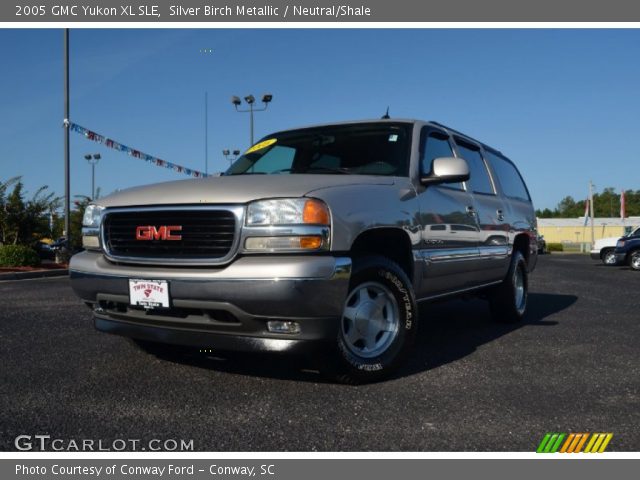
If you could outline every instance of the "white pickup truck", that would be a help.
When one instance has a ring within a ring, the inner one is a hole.
[[[620,237],[606,237],[608,238],[603,238],[596,241],[593,248],[590,253],[592,260],[601,260],[606,265],[616,265],[616,259],[614,252],[617,242]],[[640,235],[640,227],[638,227],[629,234],[624,236],[633,236]]]

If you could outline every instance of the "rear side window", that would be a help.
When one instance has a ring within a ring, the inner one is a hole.
[[[471,191],[477,193],[494,194],[493,188],[486,166],[478,148],[478,147],[456,139],[456,144],[461,157],[465,159],[469,166],[470,174],[470,178],[468,182]]]
[[[529,201],[530,199],[527,189],[519,173],[513,164],[502,157],[487,151],[486,155],[498,179],[504,195],[508,197],[525,201]]]

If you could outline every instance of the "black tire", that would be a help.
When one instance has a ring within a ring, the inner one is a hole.
[[[609,249],[606,249],[601,252],[601,259],[604,265],[615,265],[616,261],[613,247]]]
[[[629,264],[631,268],[632,269],[636,271],[640,271],[640,250],[636,250],[631,253],[629,259]]]
[[[492,291],[489,297],[490,307],[492,318],[496,321],[502,323],[515,323],[520,321],[525,317],[528,297],[528,270],[525,258],[520,251],[514,251],[508,273],[503,282]]]
[[[340,383],[355,384],[369,383],[381,380],[387,377],[403,363],[414,342],[418,325],[418,317],[414,291],[410,280],[404,272],[397,264],[382,256],[368,256],[355,259],[347,297],[338,329],[336,344],[323,370]]]

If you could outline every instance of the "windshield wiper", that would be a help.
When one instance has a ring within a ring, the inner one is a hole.
[[[267,173],[265,172],[234,172],[236,173],[231,173],[225,174],[225,176],[242,175],[264,175]]]

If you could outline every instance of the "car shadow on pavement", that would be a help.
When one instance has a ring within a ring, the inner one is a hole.
[[[553,326],[558,322],[546,318],[571,306],[577,300],[577,296],[540,293],[529,293],[529,310],[524,321],[517,324],[499,324],[491,320],[487,302],[479,299],[446,301],[421,305],[421,323],[416,343],[407,363],[390,378],[401,378],[435,368],[462,358],[472,353],[480,346],[524,327]],[[154,354],[161,359],[194,367],[238,375],[320,383],[332,383],[318,372],[318,357],[313,358],[283,353],[258,354],[254,353],[217,352],[213,354],[204,354],[195,349],[175,349]]]
[[[477,348],[512,332],[527,327],[551,327],[559,323],[552,319],[553,315],[568,308],[576,302],[578,297],[574,295],[569,295],[542,293],[529,293],[528,311],[523,321],[515,324],[496,323],[491,317],[488,302],[479,299],[459,300],[423,305],[421,307],[421,324],[414,350],[407,365],[397,373],[396,377],[406,376],[435,368],[460,359],[474,352]]]

